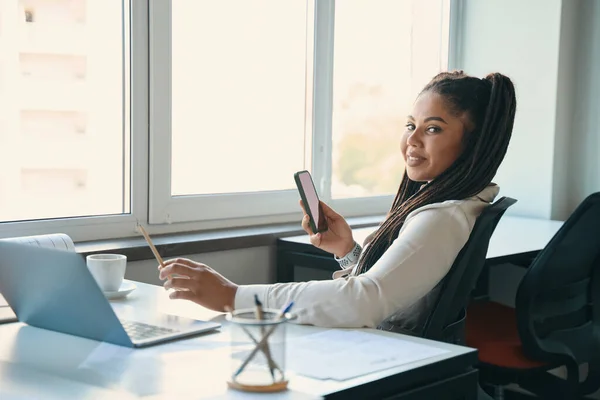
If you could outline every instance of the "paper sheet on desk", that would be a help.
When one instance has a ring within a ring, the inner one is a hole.
[[[0,239],[0,241],[4,241],[17,243],[30,245],[40,247],[55,248],[63,250],[75,252],[75,247],[73,241],[68,235],[60,233],[54,234],[17,237]],[[4,297],[0,293],[0,307],[8,305]]]
[[[71,238],[65,234],[58,233],[54,234],[30,236],[19,237],[0,239],[0,241],[5,241],[24,244],[40,247],[54,248],[64,250],[75,252],[75,247]]]
[[[287,351],[286,369],[305,376],[318,379],[346,380],[393,367],[399,366],[439,355],[449,351],[399,338],[395,338],[354,330],[330,330],[287,341]]]

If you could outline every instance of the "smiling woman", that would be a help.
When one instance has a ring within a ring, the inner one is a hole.
[[[401,144],[402,154],[405,160],[408,177],[415,181],[431,181],[454,163],[463,150],[462,142],[465,125],[462,118],[449,113],[445,105],[443,97],[436,93],[426,92],[417,99],[413,112],[414,116],[409,115],[405,133]]]
[[[398,235],[409,215],[424,206],[451,200],[461,200],[476,196],[489,186],[506,153],[512,132],[516,110],[516,98],[513,84],[509,78],[499,73],[490,74],[483,79],[469,76],[460,71],[440,73],[425,86],[415,102],[412,120],[410,116],[401,146],[403,156],[416,155],[417,159],[412,161],[413,166],[408,166],[389,214],[373,238],[373,245],[366,249],[358,269],[364,273],[375,264]]]
[[[482,79],[468,76],[460,72],[438,74],[423,90],[415,102],[401,141],[401,149],[407,167],[395,199],[386,219],[362,252],[361,245],[354,242],[351,231],[343,217],[324,204],[323,210],[329,230],[314,234],[305,215],[302,225],[314,246],[334,254],[344,269],[335,273],[334,280],[284,283],[269,285],[236,285],[206,265],[184,259],[170,260],[160,274],[167,288],[183,289],[171,293],[171,298],[186,299],[216,310],[223,310],[228,306],[239,308],[253,307],[255,294],[259,296],[265,307],[278,308],[293,299],[298,317],[297,322],[330,327],[374,327],[419,335],[432,309],[444,279],[459,252],[467,241],[477,218],[498,193],[499,188],[490,182],[504,157],[511,137],[516,108],[514,87],[510,79],[496,72]],[[184,276],[170,279],[173,274]]]

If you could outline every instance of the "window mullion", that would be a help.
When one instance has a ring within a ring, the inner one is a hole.
[[[463,34],[464,4],[462,0],[450,0],[449,18],[447,18],[448,24],[448,43],[447,64],[448,70],[461,69],[463,64],[463,51],[462,38]]]
[[[332,153],[332,121],[333,99],[333,61],[335,5],[335,0],[315,0],[314,68],[313,109],[313,138],[312,145],[313,159],[312,172],[319,195],[325,201],[329,201],[331,197]]]
[[[171,158],[172,128],[171,120],[172,94],[171,75],[172,34],[171,1],[150,1],[149,10],[149,58],[150,62],[149,73],[150,82],[149,93],[150,134],[149,147],[149,223],[156,224],[171,222],[168,211],[171,200]]]
[[[148,158],[149,140],[148,129],[149,125],[148,100],[149,93],[148,80],[149,63],[148,54],[149,33],[148,2],[144,0],[131,0],[130,33],[131,40],[129,48],[131,53],[126,55],[130,58],[130,114],[131,149],[130,153],[131,161],[130,199],[131,213],[136,219],[142,222],[147,222],[149,196],[148,177]]]

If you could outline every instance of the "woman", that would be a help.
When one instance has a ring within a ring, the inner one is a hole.
[[[294,309],[298,317],[297,322],[326,327],[374,327],[419,334],[440,288],[440,284],[467,240],[479,214],[497,195],[499,188],[491,182],[507,150],[512,131],[516,107],[515,90],[509,78],[498,73],[491,74],[482,79],[468,76],[460,72],[445,72],[438,75],[426,86],[416,99],[412,113],[407,117],[406,130],[400,142],[406,168],[400,187],[386,219],[365,245],[364,251],[353,239],[351,229],[341,216],[323,203],[323,208],[330,230],[315,235],[310,231],[307,214],[301,224],[309,235],[312,244],[335,255],[342,269],[334,274],[334,280],[262,285],[236,285],[205,265],[185,259],[170,260],[160,272],[160,278],[165,279],[173,273],[183,276],[167,279],[165,288],[184,289],[171,292],[170,298],[190,300],[213,310],[223,311],[225,307],[245,308],[254,307],[254,294],[258,295],[265,307],[278,309],[292,299],[295,303]]]

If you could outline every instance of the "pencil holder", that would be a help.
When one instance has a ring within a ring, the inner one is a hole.
[[[255,309],[240,309],[233,312],[226,317],[230,323],[231,341],[231,375],[228,383],[229,387],[240,390],[256,392],[273,392],[287,389],[287,381],[285,375],[285,358],[286,324],[292,317],[289,313],[281,316],[279,310],[264,309],[262,319],[256,319]]]

